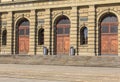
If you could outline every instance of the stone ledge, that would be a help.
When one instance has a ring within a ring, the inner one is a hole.
[[[71,66],[79,66],[94,67],[120,67],[120,57],[118,56],[62,56],[58,55],[46,56],[48,55],[44,56],[41,55],[37,56],[39,55],[34,56],[36,55],[29,56],[31,55],[27,56],[29,55],[0,55],[0,64],[23,64],[38,65],[56,65]]]

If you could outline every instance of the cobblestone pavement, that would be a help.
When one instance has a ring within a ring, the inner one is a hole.
[[[9,82],[7,81],[12,82],[120,82],[120,68],[113,68],[97,67],[82,67],[66,66],[58,66],[42,65],[28,65],[12,64],[0,64],[0,82]]]

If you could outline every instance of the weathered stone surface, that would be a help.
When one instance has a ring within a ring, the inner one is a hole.
[[[96,57],[98,56],[58,56],[60,55],[56,56],[57,55],[49,56],[24,56],[26,55],[17,56],[13,55],[11,56],[5,55],[7,56],[0,56],[0,63],[3,64],[25,64],[40,65],[61,65],[76,66],[85,66],[90,67],[88,66],[93,67],[120,67],[120,57],[119,57],[115,56],[117,57],[100,56]]]
[[[93,56],[101,54],[100,49],[101,48],[100,41],[100,25],[100,20],[102,16],[108,13],[114,14],[117,18],[117,19],[120,20],[120,5],[119,7],[120,0],[1,0],[0,7],[0,14],[1,12],[0,19],[1,24],[0,34],[1,32],[0,39],[0,44],[2,44],[2,34],[3,30],[7,29],[7,45],[0,45],[0,50],[1,54],[12,54],[10,53],[16,54],[17,50],[16,45],[18,45],[19,42],[18,42],[16,37],[17,25],[20,20],[24,18],[28,19],[30,23],[29,29],[30,27],[30,32],[29,41],[30,39],[29,46],[29,51],[27,55],[34,55],[32,54],[42,55],[43,51],[43,46],[47,46],[49,53],[47,54],[51,55],[55,54],[56,46],[55,47],[56,43],[55,37],[56,39],[55,30],[55,23],[58,18],[62,16],[65,16],[69,18],[71,24],[70,31],[70,45],[68,46],[73,46],[75,49],[76,50],[75,55],[86,56]],[[87,27],[88,29],[88,44],[84,45],[82,45],[80,44],[81,38],[80,32],[83,27]],[[45,30],[44,35],[44,45],[38,45],[38,31],[41,27],[42,28]],[[118,51],[117,53],[119,57],[120,53],[120,31],[119,29],[120,25],[119,25],[118,26],[118,45],[117,47]],[[43,24],[38,24],[39,19],[40,20],[44,20]],[[3,25],[3,23],[5,24],[7,25]],[[119,24],[119,21],[118,20],[118,24]]]
[[[45,82],[43,81],[48,82],[120,82],[120,68],[109,68],[101,67],[103,68],[99,67],[84,67],[68,66],[58,66],[42,65],[26,65],[10,64],[0,64],[0,81],[3,82],[8,82],[9,79],[9,82]]]

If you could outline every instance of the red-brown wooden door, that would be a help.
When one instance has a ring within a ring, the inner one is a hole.
[[[118,38],[117,40],[118,36],[116,34],[112,35],[114,34],[110,35],[102,35],[101,44],[102,44],[101,49],[102,55],[117,55],[118,53]]]
[[[64,36],[64,46],[65,44],[64,49],[64,54],[69,54],[70,44],[70,40],[69,36]]]
[[[70,31],[70,20],[65,16],[63,16],[59,18],[60,19],[56,21],[56,26],[55,27],[56,31],[55,29],[56,37],[56,54],[69,54],[70,44],[70,39],[69,35]]]
[[[27,26],[20,26],[19,29],[19,53],[22,54],[30,52],[29,51],[29,27]]]
[[[69,50],[70,46],[69,47],[70,43],[69,36],[57,36],[57,54],[69,54]]]
[[[57,54],[69,54],[70,44],[70,40],[69,35],[70,27],[69,23],[68,25],[66,24],[61,24],[57,25],[57,50],[56,48]]]
[[[101,24],[101,54],[104,55],[117,55],[118,53],[118,24],[116,16],[112,15],[108,16],[104,19],[103,20]]]

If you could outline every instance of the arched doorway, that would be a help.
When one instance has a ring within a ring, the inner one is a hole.
[[[117,55],[118,53],[118,20],[116,16],[114,14],[110,13],[108,14],[107,14],[102,17],[100,25],[101,27],[100,32],[101,30],[100,34],[101,32],[101,46],[100,44],[101,48],[101,55]]]
[[[55,22],[55,32],[56,40],[55,41],[56,45],[55,49],[56,47],[56,54],[69,54],[70,42],[70,19],[69,21],[68,17],[64,16],[60,16]]]
[[[17,41],[16,46],[17,44],[17,50],[16,48],[17,52],[17,53],[22,54],[27,54],[29,51],[29,21],[28,20],[24,18],[24,19],[19,20],[17,24],[17,28],[16,35]]]

